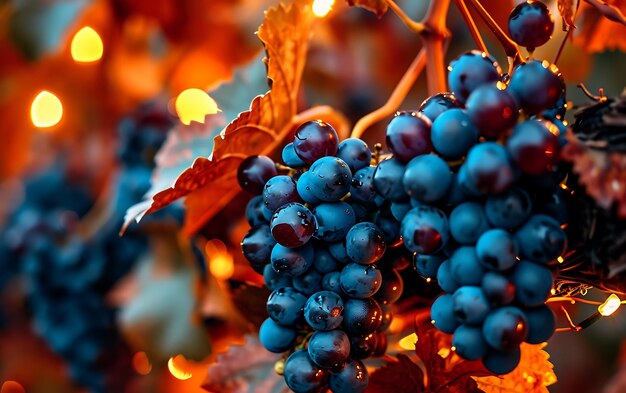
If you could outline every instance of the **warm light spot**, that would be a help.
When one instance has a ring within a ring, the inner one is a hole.
[[[400,318],[394,318],[388,328],[390,332],[398,332],[402,329],[403,325],[402,320],[401,322]]]
[[[138,352],[133,355],[132,362],[133,366],[136,372],[141,375],[147,375],[152,371],[152,366],[145,352]]]
[[[556,293],[556,291],[553,287],[550,291],[551,295],[555,295]]]
[[[611,294],[605,301],[605,302],[598,306],[598,310],[602,316],[609,316],[615,312],[621,305],[621,301],[619,297],[615,294]]]
[[[204,91],[196,88],[190,88],[180,93],[176,99],[175,104],[176,113],[183,124],[188,125],[193,121],[201,123],[204,123],[206,115],[213,114],[219,112],[216,102]]]
[[[214,239],[207,242],[205,246],[205,251],[209,264],[209,271],[217,280],[227,280],[234,274],[234,263],[232,255],[230,255],[226,246],[223,242],[217,239]]]
[[[446,347],[442,348],[438,351],[438,355],[445,359],[446,358],[450,355],[450,353],[456,349],[455,347],[449,348],[444,348]]]
[[[282,375],[284,374],[285,360],[283,359],[277,360],[274,366],[274,370],[278,375]]]
[[[563,190],[567,190],[569,189],[567,185],[563,183],[561,183],[560,186]]]
[[[71,57],[77,62],[86,63],[95,62],[101,59],[103,54],[103,43],[99,35],[93,28],[86,26],[79,30],[74,36],[71,42]]]
[[[433,278],[429,277],[427,279],[426,277],[426,282],[429,283],[433,280],[431,279]]]
[[[25,390],[21,384],[15,381],[5,381],[2,385],[1,390],[0,388],[0,393],[25,393]]]
[[[516,330],[519,332],[524,330],[526,326],[526,324],[521,322],[519,322],[516,326]]]
[[[51,127],[59,123],[63,115],[63,107],[59,98],[52,93],[45,91],[41,91],[35,98],[32,103],[30,113],[32,122],[36,127],[43,128]]]
[[[407,350],[414,350],[418,338],[416,333],[413,333],[406,336],[399,340],[398,344],[402,349]]]
[[[499,81],[496,83],[496,87],[500,90],[504,90],[508,87],[507,86],[504,82]]]
[[[326,16],[331,10],[334,3],[334,0],[314,0],[313,4],[312,5],[312,10],[315,16],[321,18]]]
[[[187,380],[192,377],[192,373],[184,370],[180,367],[187,361],[181,354],[176,356],[172,357],[168,360],[168,368],[171,374],[176,378],[180,380]]]
[[[562,256],[558,256],[560,257],[557,257],[557,261],[560,263],[563,263],[564,262],[564,258]]]

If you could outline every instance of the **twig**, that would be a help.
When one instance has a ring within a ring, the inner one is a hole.
[[[547,300],[546,303],[561,302],[569,302],[573,304],[577,302],[594,305],[599,305],[603,303],[601,302],[595,301],[574,297],[570,297],[562,296],[560,297],[552,297]]]
[[[422,48],[405,73],[385,104],[379,108],[359,119],[352,131],[350,137],[355,138],[360,138],[369,127],[396,111],[410,90],[415,81],[422,71],[426,64],[426,50]]]
[[[447,14],[449,9],[450,0],[437,0],[431,2],[423,21],[426,28],[420,35],[423,43],[423,47],[426,51],[428,55],[427,68],[427,85],[429,95],[433,95],[447,90],[446,86],[446,69],[444,63],[444,41],[448,38],[449,34],[446,25]]]
[[[456,5],[465,21],[468,28],[477,46],[482,52],[489,53],[482,37],[479,31],[473,18],[470,13],[464,0],[455,0]]]
[[[494,34],[502,46],[505,52],[509,58],[510,68],[522,62],[523,62],[518,46],[500,27],[488,12],[482,5],[479,0],[467,0],[479,14]]]
[[[402,9],[392,0],[386,0],[389,7],[401,20],[407,27],[410,30],[419,34],[426,28],[424,23],[417,22],[412,19],[406,15]]]
[[[553,61],[553,65],[554,63],[556,65],[560,58],[566,44],[568,40],[573,29],[569,27],[560,45]]]

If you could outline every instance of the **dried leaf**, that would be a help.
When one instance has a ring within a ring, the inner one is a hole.
[[[402,354],[398,354],[396,359],[389,361],[380,368],[376,370],[371,374],[368,387],[366,393],[385,393],[389,392],[400,393],[405,393],[424,392],[424,386],[423,373],[420,367],[407,356]]]
[[[626,2],[620,2],[614,0],[606,2],[598,2],[599,8],[586,3],[581,12],[582,27],[580,33],[575,36],[574,42],[583,47],[588,53],[596,53],[611,50],[617,50],[626,51],[626,27],[624,24],[624,13],[626,13]],[[608,17],[603,11],[608,12],[612,17]]]
[[[189,169],[185,170],[178,178],[172,187],[158,193],[154,196],[149,208],[143,212],[136,207],[127,217],[132,219],[133,215],[140,219],[144,215],[155,211],[184,196],[188,196],[186,203],[188,209],[185,229],[188,233],[196,231],[218,212],[227,203],[239,192],[236,180],[236,170],[239,163],[246,156],[254,154],[269,154],[282,140],[291,129],[290,123],[296,112],[297,97],[306,55],[312,19],[311,9],[298,2],[289,6],[281,5],[268,11],[264,23],[259,27],[258,36],[265,45],[268,79],[271,90],[263,96],[258,96],[253,100],[249,110],[242,113],[223,130],[214,140],[213,151],[209,158],[198,158]]]
[[[269,352],[262,347],[257,336],[247,335],[243,345],[234,345],[229,347],[228,351],[217,356],[216,362],[209,367],[203,388],[214,393],[286,393],[290,392],[282,377],[274,373],[275,362],[281,359],[281,355]]]
[[[571,28],[576,28],[574,21],[577,13],[580,2],[580,0],[558,0],[558,10],[565,24],[566,24]]]
[[[549,361],[549,355],[544,349],[547,343],[533,345],[522,343],[521,348],[521,361],[517,368],[512,372],[503,376],[494,376],[474,377],[473,379],[478,383],[478,387],[487,393],[548,393],[549,391],[547,387],[557,382],[557,378],[553,370],[553,366]]]
[[[379,17],[381,17],[387,12],[388,6],[387,2],[384,0],[348,0],[349,6],[356,6],[361,7],[375,13]]]
[[[617,7],[600,0],[584,0],[593,6],[602,14],[608,19],[615,22],[620,23],[626,26],[626,18],[620,9]]]

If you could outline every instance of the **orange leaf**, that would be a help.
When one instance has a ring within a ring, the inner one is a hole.
[[[384,0],[348,0],[349,6],[356,6],[364,8],[370,11],[375,13],[379,18],[387,12],[388,6],[387,2]]]
[[[248,155],[257,154],[270,154],[291,130],[291,122],[296,113],[297,96],[304,66],[313,17],[309,7],[300,1],[288,6],[282,4],[267,11],[264,21],[257,33],[265,47],[270,91],[254,99],[249,110],[242,113],[223,130],[214,140],[213,152],[209,158],[199,158],[186,170],[180,175],[173,186],[156,194],[150,204],[146,203],[127,214],[125,226],[135,217],[140,218],[165,206],[186,195],[187,215],[185,229],[188,233],[196,231],[209,220],[237,194],[238,188],[236,181],[236,170],[240,161]]]
[[[549,355],[544,349],[547,343],[533,345],[522,343],[521,348],[521,358],[520,363],[515,370],[510,373],[503,376],[472,377],[478,383],[478,387],[487,393],[549,393],[547,387],[557,382],[557,378],[553,370],[553,366],[549,361]]]
[[[626,27],[624,24],[624,13],[626,13],[626,3],[614,1],[606,2],[590,1],[590,5],[585,5],[581,11],[582,27],[580,34],[576,34],[575,43],[580,44],[588,53],[599,53],[610,50],[617,50],[626,51]]]
[[[578,8],[580,1],[578,0],[558,0],[558,9],[565,24],[567,24],[571,29],[576,27],[574,23],[575,18]]]

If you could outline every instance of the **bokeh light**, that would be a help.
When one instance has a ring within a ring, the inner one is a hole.
[[[78,31],[74,36],[71,42],[71,56],[76,62],[83,63],[88,63],[95,62],[101,59],[103,54],[103,43],[101,38],[97,32],[92,28],[88,26],[85,26]]]
[[[204,123],[206,115],[217,113],[219,110],[217,104],[205,91],[195,88],[190,88],[180,93],[176,99],[175,106],[176,112],[182,123],[188,125],[193,121],[201,123]]]
[[[31,120],[34,125],[39,128],[46,128],[51,127],[59,123],[63,115],[63,106],[60,99],[52,93],[47,91],[41,91],[34,99],[31,105]]]

